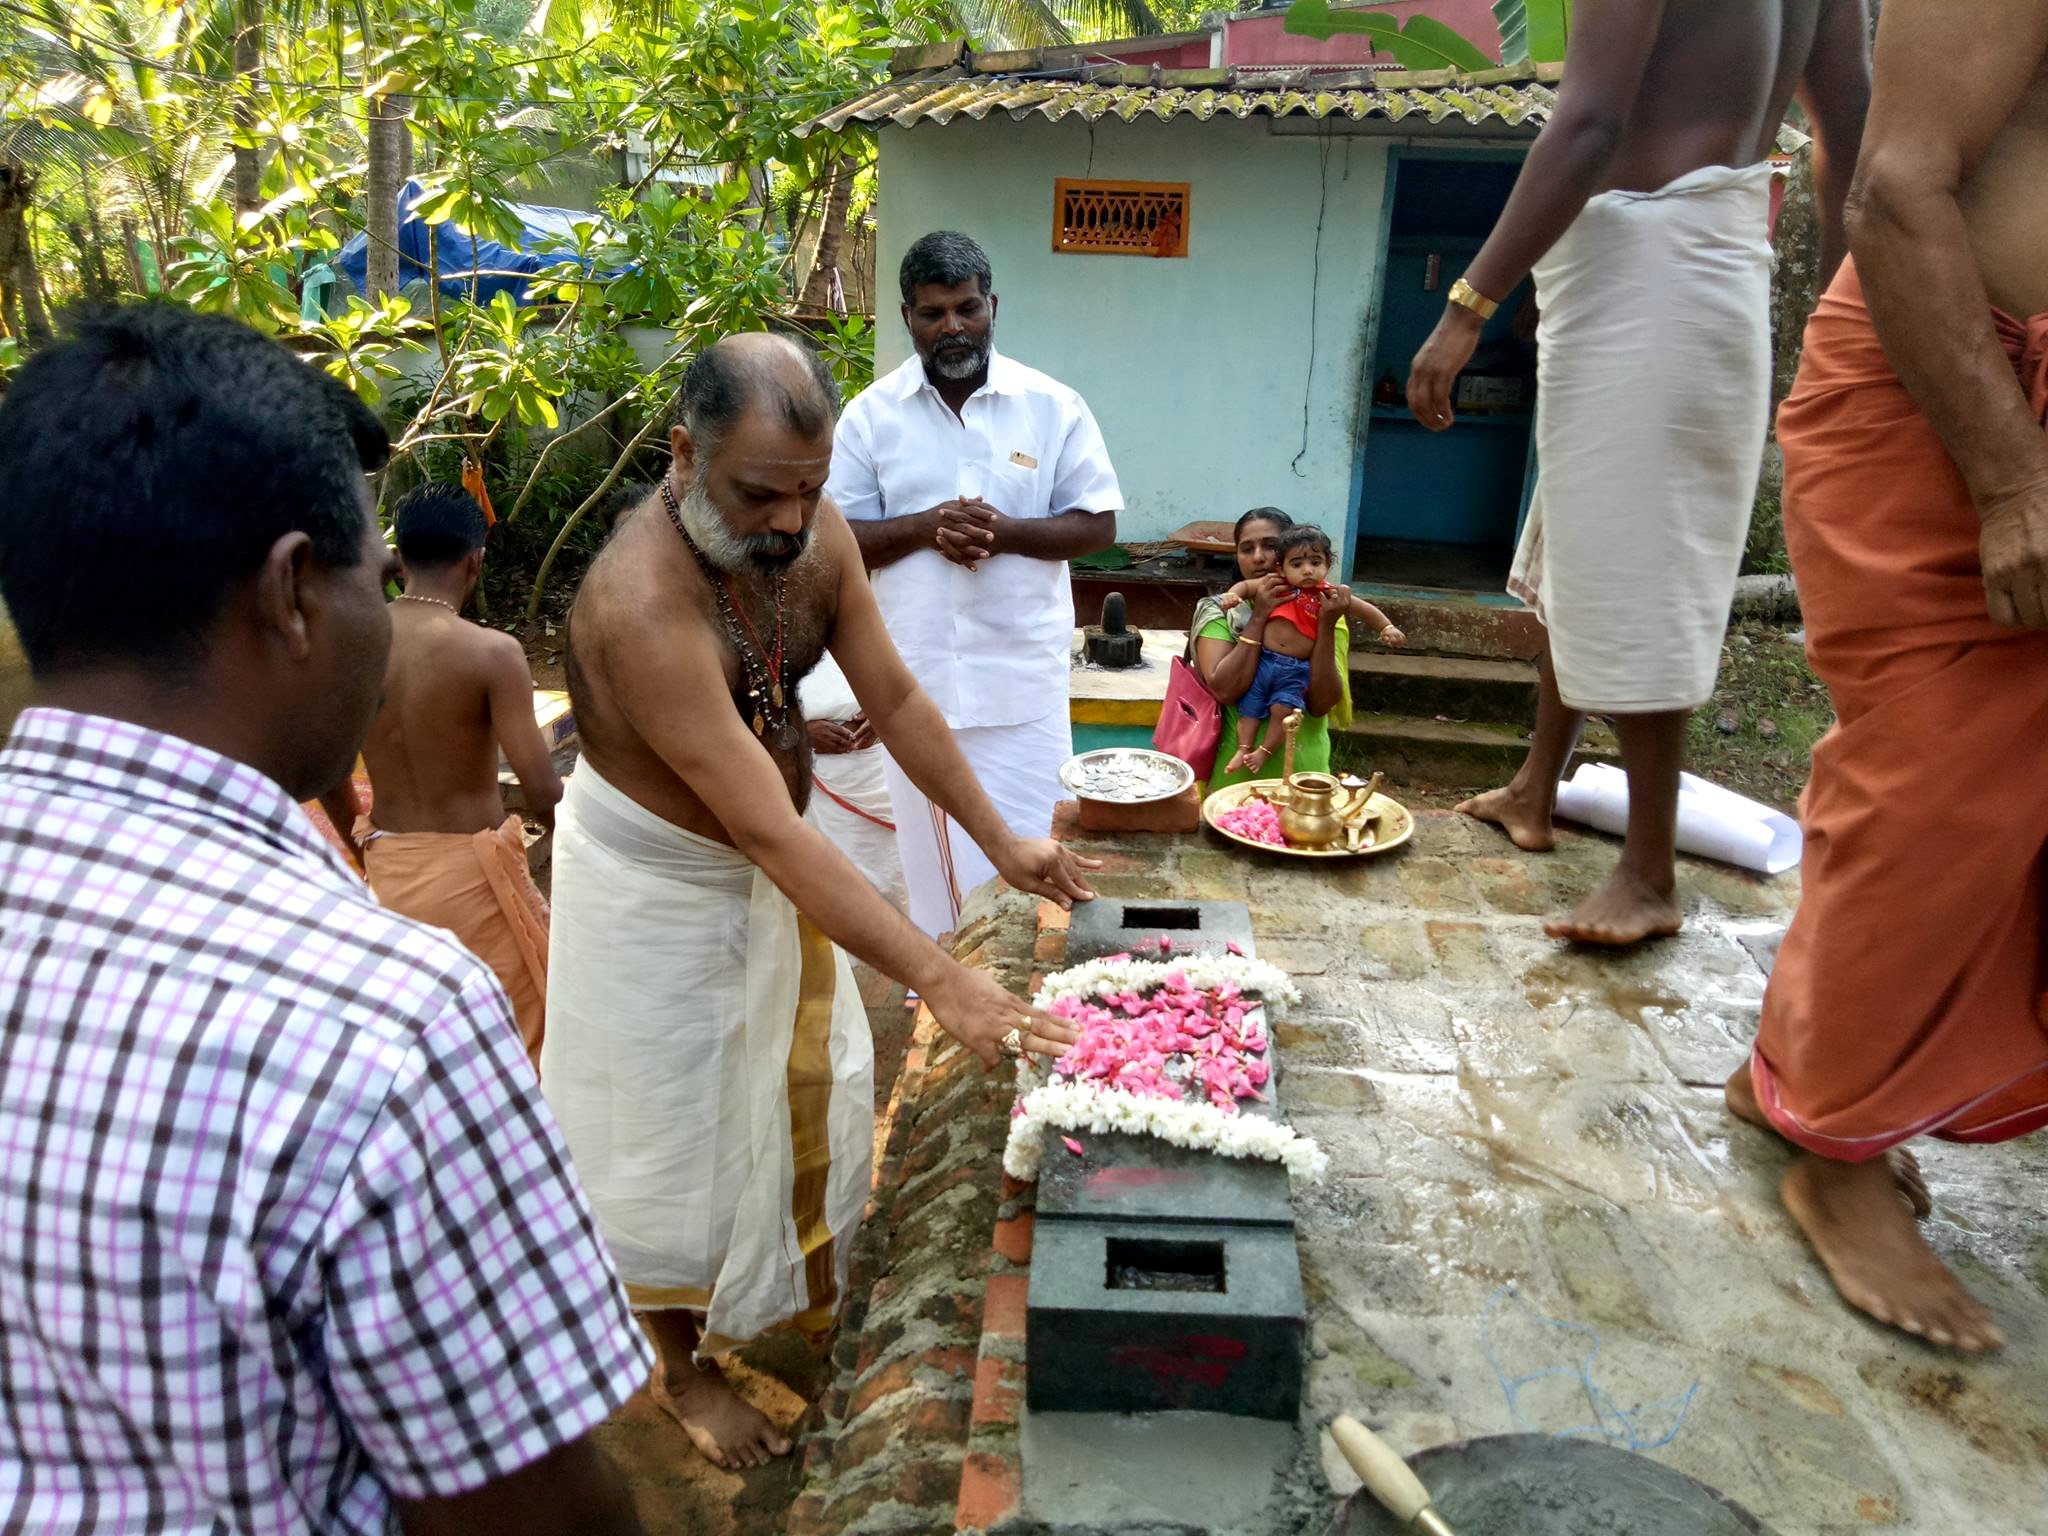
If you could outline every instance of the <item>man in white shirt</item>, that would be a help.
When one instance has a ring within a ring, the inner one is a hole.
[[[944,714],[978,779],[1015,835],[1044,837],[1061,792],[1056,773],[1072,749],[1067,697],[1074,612],[1066,562],[1111,545],[1122,496],[1096,421],[1076,391],[993,350],[997,303],[986,253],[968,236],[942,230],[916,241],[901,265],[902,314],[916,353],[847,406],[835,440],[827,493],[851,524],[895,646]],[[996,874],[978,848],[891,763],[889,787],[913,922],[932,935],[953,930],[964,894]]]

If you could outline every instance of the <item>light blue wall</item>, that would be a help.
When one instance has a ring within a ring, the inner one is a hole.
[[[1271,503],[1338,533],[1351,498],[1368,316],[1380,250],[1387,150],[1381,139],[1269,134],[1265,120],[1062,121],[992,119],[880,129],[877,374],[900,364],[911,348],[891,300],[901,256],[912,240],[936,227],[964,229],[988,249],[1000,298],[998,348],[1080,390],[1099,419],[1128,500],[1119,540],[1152,541],[1197,518],[1232,518],[1251,506]],[[1090,176],[1190,183],[1189,255],[1183,259],[1057,254],[1051,249],[1055,178]],[[1319,203],[1323,219],[1319,282],[1316,278]]]

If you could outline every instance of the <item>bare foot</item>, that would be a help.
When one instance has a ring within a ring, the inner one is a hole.
[[[735,1469],[765,1466],[771,1458],[789,1453],[792,1444],[765,1415],[738,1396],[715,1361],[699,1365],[684,1364],[679,1370],[671,1370],[666,1384],[658,1374],[650,1384],[655,1403],[679,1424],[696,1448],[717,1467]]]
[[[1227,764],[1224,771],[1228,773],[1234,773],[1251,765],[1252,758],[1256,755],[1255,749],[1240,747]]]
[[[1750,1060],[1746,1059],[1724,1084],[1724,1096],[1728,1109],[1736,1118],[1759,1128],[1776,1134],[1775,1128],[1762,1109],[1755,1091]]]
[[[1907,1147],[1894,1147],[1885,1153],[1885,1160],[1892,1173],[1900,1194],[1906,1201],[1916,1220],[1925,1220],[1932,1212],[1932,1197],[1916,1155]]]
[[[1659,890],[1623,866],[1619,866],[1607,881],[1568,916],[1545,923],[1545,932],[1554,938],[1604,947],[1625,947],[1652,938],[1675,934],[1682,925],[1682,915],[1672,890]]]
[[[1940,1346],[1975,1352],[2002,1347],[2004,1340],[1984,1306],[1968,1293],[1924,1241],[1909,1213],[1902,1206],[1895,1174],[1887,1162],[1839,1163],[1801,1152],[1786,1174],[1780,1191],[1786,1207],[1805,1232],[1844,1300],[1878,1320]]]
[[[1514,845],[1526,851],[1550,851],[1555,843],[1551,807],[1522,794],[1512,785],[1462,801],[1456,808],[1458,812],[1502,827]]]
[[[1911,1209],[1916,1220],[1926,1219],[1932,1213],[1932,1200],[1921,1165],[1910,1148],[1900,1146],[1887,1150],[1885,1160],[1892,1173],[1899,1194]],[[1774,1135],[1779,1134],[1761,1107],[1755,1091],[1750,1062],[1746,1059],[1723,1087],[1728,1109],[1735,1117]]]

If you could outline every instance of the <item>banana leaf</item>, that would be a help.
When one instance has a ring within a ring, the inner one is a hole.
[[[1295,0],[1287,12],[1284,30],[1290,34],[1325,40],[1338,35],[1365,35],[1378,47],[1386,50],[1402,68],[1412,70],[1454,69],[1471,72],[1493,68],[1496,62],[1474,43],[1439,20],[1425,16],[1411,16],[1405,26],[1388,13],[1333,8],[1327,0]]]
[[[1571,20],[1571,0],[1494,0],[1493,10],[1502,38],[1502,61],[1509,64],[1521,62],[1561,62],[1565,56]]]

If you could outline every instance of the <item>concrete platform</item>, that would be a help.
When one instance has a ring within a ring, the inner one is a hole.
[[[1554,855],[1521,854],[1489,827],[1427,811],[1408,850],[1339,871],[1238,854],[1205,837],[1078,846],[1107,855],[1106,892],[1249,899],[1261,955],[1294,970],[1306,999],[1275,1032],[1289,1069],[1289,1118],[1332,1155],[1331,1180],[1296,1200],[1313,1339],[1303,1436],[1338,1411],[1365,1416],[1405,1450],[1476,1435],[1578,1429],[1594,1417],[1576,1374],[1545,1376],[1510,1397],[1503,1381],[1574,1365],[1597,1335],[1593,1380],[1654,1439],[1692,1392],[1674,1439],[1650,1455],[1732,1496],[1785,1536],[1839,1536],[1871,1529],[1939,1536],[1966,1530],[2025,1536],[2048,1532],[2048,1236],[2040,1214],[2048,1179],[2048,1137],[1993,1148],[1921,1147],[1937,1203],[1929,1240],[1993,1309],[2011,1344],[1993,1360],[1959,1358],[1878,1326],[1843,1305],[1775,1197],[1786,1149],[1726,1114],[1719,1087],[1754,1038],[1768,959],[1798,897],[1796,876],[1766,882],[1697,862],[1681,872],[1687,932],[1630,956],[1571,951],[1541,934],[1541,918],[1587,894],[1612,863],[1613,841],[1567,833]],[[1333,1493],[1356,1485],[1332,1455],[1322,1460]],[[1241,1529],[1319,1531],[1281,1521]],[[1561,1336],[1544,1318],[1594,1331]]]
[[[1288,1068],[1288,1117],[1332,1155],[1330,1181],[1295,1200],[1311,1333],[1303,1417],[1296,1426],[1153,1419],[999,1416],[1021,1399],[1027,1212],[995,1189],[1007,1110],[974,1064],[942,1053],[893,1114],[914,1132],[860,1240],[889,1254],[834,1355],[839,1382],[793,1463],[744,1474],[713,1473],[639,1400],[608,1427],[653,1532],[807,1536],[919,1536],[954,1528],[971,1480],[1006,1491],[1010,1516],[972,1526],[1038,1536],[1319,1536],[1352,1477],[1322,1452],[1321,1425],[1337,1411],[1361,1414],[1408,1451],[1468,1436],[1581,1429],[1594,1415],[1576,1368],[1598,1336],[1592,1378],[1649,1438],[1676,1431],[1652,1456],[1734,1497],[1784,1536],[2048,1534],[2048,1229],[2048,1137],[1991,1148],[1921,1147],[1937,1205],[1928,1237],[1994,1310],[2011,1343],[2001,1357],[1966,1360],[1888,1331],[1842,1305],[1775,1197],[1785,1149],[1724,1113],[1718,1085],[1749,1047],[1773,947],[1799,895],[1796,877],[1764,882],[1698,862],[1680,872],[1688,931],[1632,956],[1585,955],[1546,939],[1541,918],[1587,894],[1612,864],[1612,840],[1567,832],[1553,855],[1524,855],[1487,827],[1429,810],[1403,852],[1335,871],[1244,853],[1208,835],[1077,843],[1107,861],[1096,882],[1108,898],[1248,900],[1261,956],[1289,968],[1307,995],[1275,1033]],[[968,948],[1021,990],[1033,965],[1032,904],[980,898]],[[760,1355],[748,1389],[788,1423],[815,1380],[788,1348]],[[1022,1449],[1021,1483],[983,1446]],[[1000,1352],[963,1341],[1008,1337]]]

